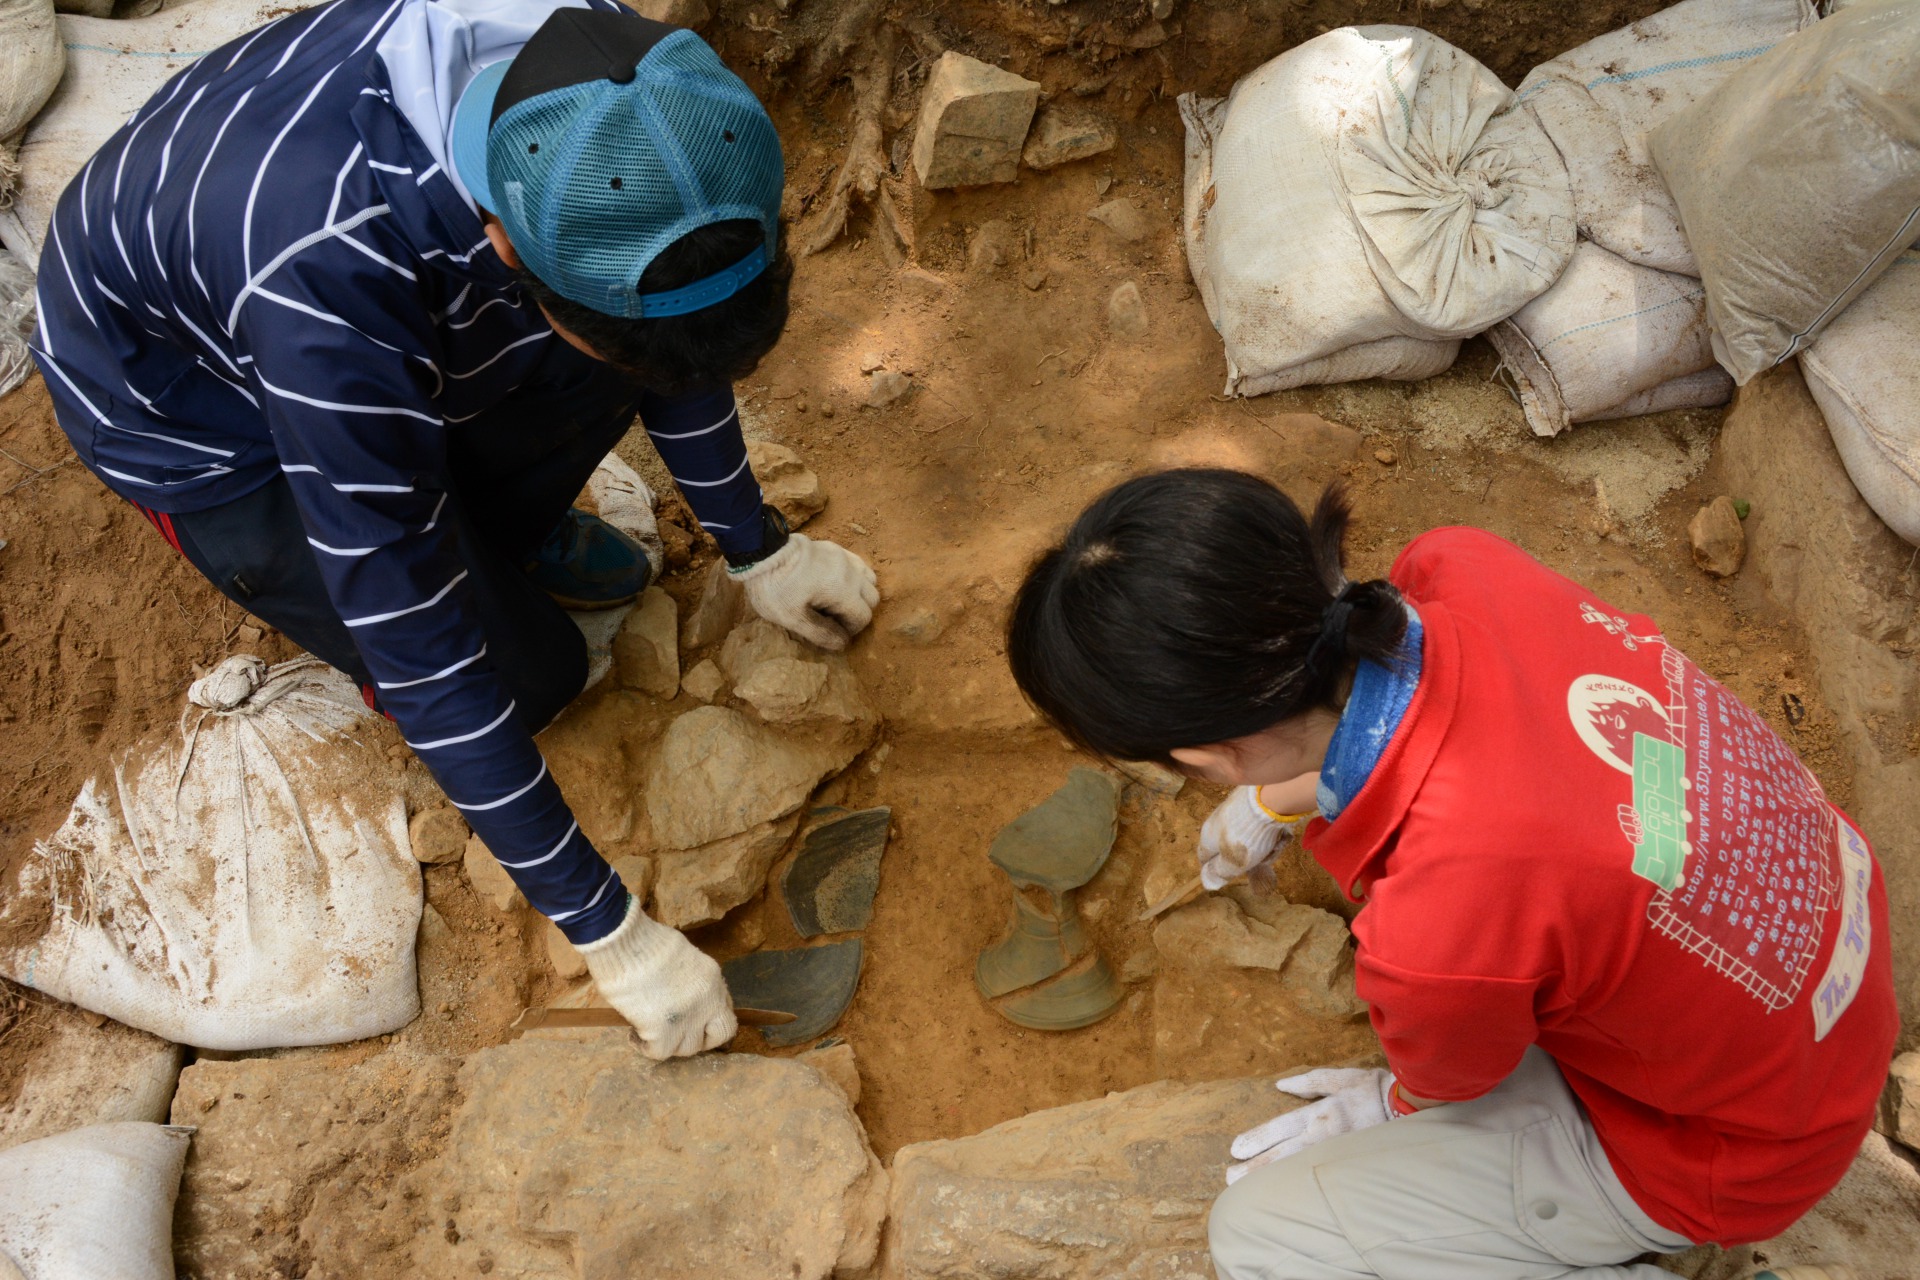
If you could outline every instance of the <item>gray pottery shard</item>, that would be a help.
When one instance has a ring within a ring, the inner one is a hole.
[[[784,874],[782,884],[783,898],[796,930],[803,938],[862,930],[870,923],[892,811],[885,806],[854,812],[815,813],[826,818],[807,831],[800,850]]]
[[[1066,783],[1045,801],[1011,821],[995,839],[989,851],[991,859],[1019,886],[1035,886],[1059,893],[1078,888],[1092,880],[1104,864],[1116,838],[1119,784],[1111,775],[1090,768],[1075,767]]]
[[[861,940],[856,939],[799,949],[755,952],[727,962],[721,968],[735,1006],[788,1012],[797,1016],[793,1023],[759,1028],[767,1043],[777,1047],[796,1045],[820,1036],[837,1024],[851,1003],[858,985],[863,953]]]

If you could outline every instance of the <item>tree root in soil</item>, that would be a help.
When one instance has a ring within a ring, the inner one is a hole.
[[[806,257],[825,249],[843,236],[856,198],[873,208],[887,233],[893,237],[892,249],[904,254],[911,241],[904,231],[893,200],[884,182],[889,166],[883,147],[882,115],[892,83],[898,36],[893,25],[881,25],[851,76],[854,90],[849,139],[844,159],[823,205],[809,215],[795,235],[797,256]]]

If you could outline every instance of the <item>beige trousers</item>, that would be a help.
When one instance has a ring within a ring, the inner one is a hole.
[[[1631,1199],[1612,1170],[1586,1114],[1549,1056],[1532,1048],[1510,1078],[1480,1099],[1437,1107],[1330,1140],[1249,1174],[1216,1200],[1209,1223],[1211,1252],[1219,1280],[1410,1280],[1672,1280],[1665,1271],[1631,1261],[1645,1253],[1683,1251],[1692,1243],[1653,1222]]]

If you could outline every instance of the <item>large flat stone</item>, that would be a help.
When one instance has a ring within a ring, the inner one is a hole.
[[[1213,1198],[1223,1189],[1231,1137],[1289,1108],[1269,1076],[1185,1086],[1164,1081],[1089,1102],[1038,1112],[966,1138],[909,1145],[895,1155],[889,1220],[881,1274],[887,1280],[954,1280],[981,1276],[1054,1280],[1206,1280],[1210,1276],[1204,1222]]]
[[[1855,769],[1852,814],[1872,841],[1886,880],[1891,919],[1891,952],[1904,1025],[1904,1046],[1913,1048],[1920,1038],[1920,760],[1912,746],[1920,726],[1920,590],[1916,590],[1915,551],[1887,528],[1856,492],[1796,366],[1771,371],[1740,390],[1719,439],[1722,491],[1749,501],[1747,573],[1759,572],[1771,594],[1792,613],[1806,634],[1819,679],[1818,697],[1839,723],[1840,739]]]
[[[732,708],[710,706],[696,708],[677,718],[665,733],[647,769],[644,794],[656,850],[691,849],[739,834],[796,812],[823,779],[845,766],[860,749],[835,737],[819,740],[796,734],[783,734]]]

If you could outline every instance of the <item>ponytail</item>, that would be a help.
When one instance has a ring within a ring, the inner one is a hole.
[[[1394,662],[1408,622],[1399,592],[1385,580],[1350,583],[1344,574],[1344,543],[1352,506],[1337,483],[1324,490],[1308,519],[1282,491],[1263,479],[1230,470],[1194,469],[1163,472],[1126,482],[1096,500],[1055,547],[1036,560],[1014,602],[1006,643],[1014,677],[1027,698],[1069,738],[1107,758],[1169,760],[1171,750],[1241,738],[1318,707],[1333,708],[1356,659]]]

